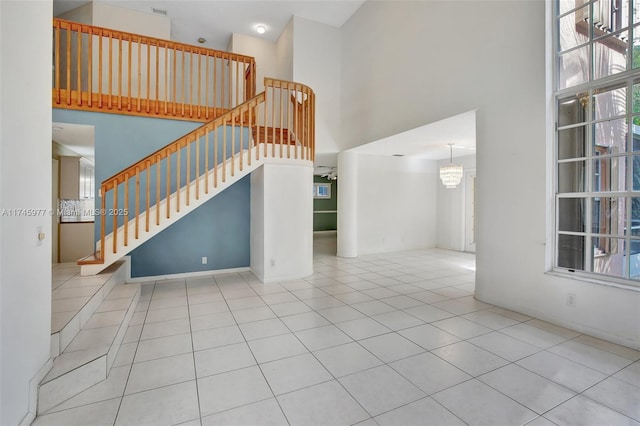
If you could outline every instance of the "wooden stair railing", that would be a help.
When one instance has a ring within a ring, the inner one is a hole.
[[[174,141],[102,182],[100,189],[101,200],[100,239],[95,255],[90,259],[79,260],[80,265],[102,264],[109,253],[117,254],[122,238],[122,246],[126,249],[131,238],[137,240],[154,227],[161,226],[161,216],[168,218],[190,205],[191,200],[209,194],[211,182],[214,189],[221,183],[234,176],[237,168],[241,172],[255,161],[267,158],[282,158],[313,161],[315,157],[315,94],[310,88],[302,84],[269,78],[265,78],[265,91]],[[110,247],[105,247],[107,234],[111,239]]]
[[[255,58],[247,56],[195,46],[63,20],[55,18],[53,22],[53,107],[207,122],[255,96],[256,88]]]

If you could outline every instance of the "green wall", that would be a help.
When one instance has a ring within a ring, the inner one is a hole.
[[[337,213],[315,213],[318,211],[337,211],[337,180],[330,181],[320,176],[314,176],[314,183],[331,183],[331,199],[318,199],[314,198],[314,211],[313,230],[318,231],[337,230]]]

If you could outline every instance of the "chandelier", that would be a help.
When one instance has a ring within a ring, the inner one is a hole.
[[[452,159],[452,150],[453,144],[451,143],[447,145],[449,145],[450,149],[450,163],[447,165],[441,165],[439,171],[439,175],[441,180],[443,184],[447,189],[451,189],[455,188],[460,182],[462,178],[463,174],[463,166],[453,164]]]

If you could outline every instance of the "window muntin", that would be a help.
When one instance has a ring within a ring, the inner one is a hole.
[[[596,275],[632,285],[640,285],[640,0],[557,0],[555,23],[555,98],[556,102],[555,177],[556,216],[555,225],[555,268],[590,275]]]

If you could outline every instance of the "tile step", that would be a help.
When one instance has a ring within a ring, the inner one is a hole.
[[[87,320],[83,327],[69,343],[64,351],[54,360],[52,368],[39,385],[38,396],[38,414],[43,413],[77,394],[106,379],[113,364],[132,317],[137,306],[140,296],[140,284],[119,284],[114,286],[106,297]]]

